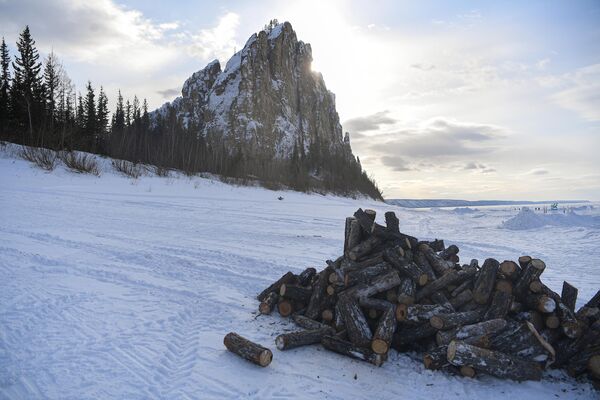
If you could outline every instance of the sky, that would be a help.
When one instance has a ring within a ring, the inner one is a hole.
[[[600,200],[600,1],[366,1],[318,0],[296,1],[253,1],[55,0],[0,0],[0,35],[5,37],[13,55],[19,32],[28,24],[43,56],[54,50],[80,91],[89,78],[96,87],[102,84],[113,104],[118,88],[127,97],[147,98],[151,109],[177,97],[186,78],[216,58],[223,63],[272,18],[291,22],[299,39],[312,44],[314,70],[322,73],[329,90],[334,92],[344,131],[350,132],[352,148],[366,170],[373,176],[387,198],[517,199],[522,200],[577,199]]]

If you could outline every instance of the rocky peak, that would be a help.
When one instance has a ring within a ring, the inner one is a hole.
[[[324,146],[328,151],[344,153],[351,157],[349,137],[344,138],[335,105],[335,97],[326,87],[322,75],[311,70],[312,50],[310,45],[298,40],[290,22],[272,25],[249,38],[244,47],[230,58],[222,71],[220,63],[216,60],[191,76],[183,85],[182,96],[163,106],[157,112],[162,115],[170,108],[174,108],[178,118],[184,126],[195,130],[209,140],[223,142],[231,148],[241,148],[246,154],[288,159],[295,148],[301,148],[308,153],[313,145]]]

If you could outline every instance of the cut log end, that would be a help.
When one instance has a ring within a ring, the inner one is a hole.
[[[587,368],[591,375],[596,379],[600,379],[600,354],[596,355],[593,355],[588,361]]]
[[[292,304],[288,301],[283,300],[285,301],[281,301],[278,305],[278,310],[279,314],[283,317],[287,317],[292,314],[293,310],[293,308]]]
[[[378,354],[385,354],[387,353],[389,349],[389,345],[384,340],[378,339],[374,339],[372,342],[371,347],[374,352]]]
[[[461,366],[460,368],[460,372],[462,376],[470,378],[474,378],[476,374],[476,372],[474,368],[470,366]]]
[[[441,317],[437,316],[434,316],[430,318],[430,323],[432,327],[439,330],[443,329],[444,325],[444,323]]]
[[[396,308],[396,313],[395,311],[397,321],[402,321],[406,320],[407,316],[408,305],[404,304],[398,304],[398,306]]]
[[[265,350],[261,352],[259,358],[259,364],[260,366],[265,367],[269,365],[271,363],[272,359],[272,352],[269,350]]]

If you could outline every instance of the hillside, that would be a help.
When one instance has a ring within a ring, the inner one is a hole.
[[[391,352],[389,361],[381,369],[309,346],[283,353],[274,348],[275,334],[295,328],[275,315],[257,317],[257,293],[287,270],[298,272],[308,266],[323,267],[323,261],[338,254],[342,246],[344,218],[359,207],[375,209],[381,217],[388,209],[397,212],[403,232],[428,240],[436,235],[460,246],[462,259],[493,257],[502,260],[528,253],[546,260],[545,282],[557,291],[566,275],[579,290],[579,305],[592,295],[600,278],[599,228],[580,226],[555,226],[524,231],[503,229],[499,225],[518,214],[510,207],[467,214],[443,210],[410,210],[372,201],[228,185],[214,180],[172,173],[167,178],[148,173],[135,180],[123,176],[111,169],[111,160],[99,158],[100,177],[72,173],[61,166],[47,173],[4,151],[0,150],[0,237],[0,399],[46,398],[170,398],[288,398],[341,399],[356,398],[467,399],[471,398],[588,399],[597,397],[590,384],[578,382],[557,371],[547,372],[541,382],[514,383],[483,376],[474,381],[423,369],[422,360]],[[274,349],[273,364],[262,370],[225,351],[222,337],[232,329]]]

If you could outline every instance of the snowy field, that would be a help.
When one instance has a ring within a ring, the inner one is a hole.
[[[381,369],[328,352],[316,346],[281,352],[274,347],[274,336],[295,327],[276,316],[257,316],[256,294],[288,270],[298,272],[310,265],[322,269],[326,259],[335,259],[342,251],[344,218],[360,207],[397,212],[403,232],[425,239],[441,238],[460,247],[461,259],[496,257],[500,261],[526,254],[543,259],[548,266],[542,277],[551,288],[559,291],[564,278],[579,288],[581,306],[600,286],[599,207],[576,210],[577,215],[563,214],[561,222],[540,226],[538,215],[523,214],[501,227],[518,213],[512,206],[480,209],[409,210],[370,201],[230,186],[202,178],[145,176],[135,181],[115,173],[104,160],[100,177],[78,175],[59,167],[49,174],[1,150],[0,156],[0,399],[211,399],[215,398],[414,399],[581,399],[598,397],[589,384],[576,381],[557,371],[547,372],[543,381],[519,383],[486,377],[467,379],[425,370],[417,356],[393,353]],[[221,342],[228,331],[236,331],[273,349],[273,363],[263,370],[228,353]]]

